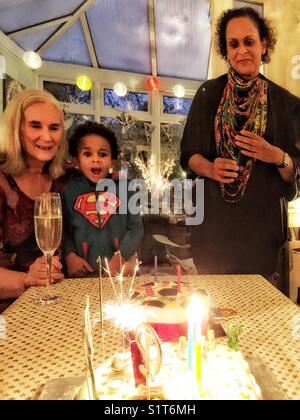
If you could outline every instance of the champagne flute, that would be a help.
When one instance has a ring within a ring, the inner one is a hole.
[[[54,295],[51,286],[50,288],[51,280],[51,270],[52,258],[61,241],[62,231],[62,210],[60,196],[58,193],[51,193],[43,193],[35,200],[34,215],[34,221],[35,235],[37,243],[46,258],[46,273],[47,277],[46,286],[46,294],[37,300],[37,304],[53,304],[58,302],[59,296]]]

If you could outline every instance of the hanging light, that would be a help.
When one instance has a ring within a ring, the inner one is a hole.
[[[92,86],[92,82],[90,78],[88,76],[84,75],[79,75],[76,79],[76,84],[78,88],[84,91],[88,91],[90,90]]]
[[[149,77],[151,78],[147,79],[147,85],[150,91],[158,90],[159,86],[158,81],[155,77]]]
[[[25,51],[23,55],[23,60],[25,64],[29,67],[34,70],[40,68],[42,65],[42,60],[38,53],[37,53],[33,51]]]
[[[178,98],[180,98],[184,97],[185,93],[185,89],[182,85],[178,84],[177,84],[173,87],[173,91],[174,95]]]
[[[118,82],[113,85],[113,89],[117,96],[118,95],[120,97],[124,97],[127,93],[127,88],[125,84],[121,82]]]

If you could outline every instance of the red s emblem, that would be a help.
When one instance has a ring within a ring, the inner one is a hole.
[[[97,202],[96,199],[97,197],[95,193],[92,192],[78,196],[76,200],[74,205],[74,209],[78,212],[92,224],[97,228],[103,228],[106,224],[112,215],[120,205],[121,201],[115,194],[108,192],[99,192]]]

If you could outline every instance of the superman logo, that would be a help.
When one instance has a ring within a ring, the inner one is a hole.
[[[92,192],[78,196],[74,205],[74,209],[78,212],[93,225],[97,228],[103,228],[111,217],[113,213],[114,214],[121,203],[121,201],[115,194],[108,192],[98,192],[98,198],[95,193]]]

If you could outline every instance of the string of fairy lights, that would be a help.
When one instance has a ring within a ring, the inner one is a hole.
[[[170,175],[172,174],[175,163],[174,159],[169,158],[165,161],[161,162],[160,167],[160,173],[158,176],[157,172],[158,172],[154,161],[154,157],[152,154],[149,161],[141,159],[140,157],[135,157],[135,163],[140,171],[149,191],[153,193],[153,192],[157,191],[161,192],[170,186],[169,179]]]

